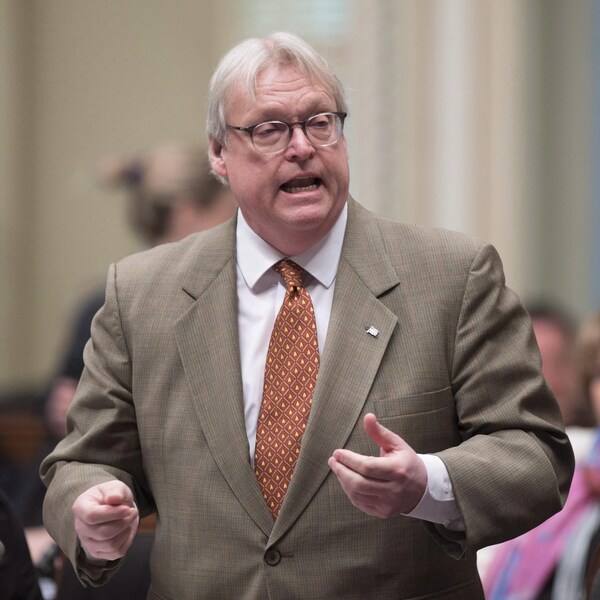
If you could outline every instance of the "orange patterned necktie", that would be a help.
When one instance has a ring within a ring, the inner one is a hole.
[[[275,322],[267,353],[262,402],[258,419],[255,458],[255,472],[263,492],[263,496],[274,518],[276,518],[287,489],[299,455],[301,439],[307,423],[319,367],[319,353],[314,308],[309,294],[302,284],[303,269],[290,260],[284,259],[272,267],[284,280],[286,287],[285,297]]]

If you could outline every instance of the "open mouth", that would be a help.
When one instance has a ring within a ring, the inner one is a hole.
[[[293,179],[281,185],[280,189],[287,193],[291,193],[292,194],[316,190],[320,186],[321,182],[320,178],[307,177],[301,178]]]

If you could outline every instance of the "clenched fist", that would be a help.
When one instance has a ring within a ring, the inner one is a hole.
[[[129,548],[137,531],[139,520],[139,512],[133,501],[133,495],[129,487],[120,481],[115,480],[94,486],[79,496],[74,503],[72,509],[75,520],[75,528],[82,546],[88,555],[99,559],[112,560],[123,557]]]

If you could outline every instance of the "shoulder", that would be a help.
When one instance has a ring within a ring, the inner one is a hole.
[[[394,262],[406,266],[410,265],[420,269],[443,269],[453,265],[463,268],[470,267],[482,255],[497,258],[497,253],[492,245],[477,237],[448,229],[396,222],[376,214],[353,202],[351,206],[351,218],[349,222],[348,232],[362,252],[383,252]]]
[[[223,264],[235,256],[235,225],[232,220],[206,231],[193,234],[178,242],[164,244],[126,257],[113,266],[115,277],[121,282],[133,281],[140,285],[156,285],[162,282],[172,282],[176,280],[184,281],[190,270],[201,271],[208,271],[220,268]]]

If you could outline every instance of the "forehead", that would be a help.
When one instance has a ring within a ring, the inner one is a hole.
[[[336,110],[335,102],[332,94],[326,87],[298,67],[291,65],[278,65],[265,68],[258,73],[253,95],[245,83],[239,82],[233,85],[231,90],[228,114],[228,119],[239,118],[253,119],[270,118],[298,118],[313,110],[318,112]]]

